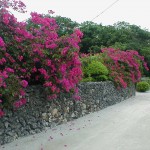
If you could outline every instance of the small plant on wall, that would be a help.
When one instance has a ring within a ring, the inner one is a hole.
[[[82,82],[92,82],[90,81],[95,82],[104,81],[108,80],[108,76],[109,72],[106,66],[102,63],[102,59],[100,55],[92,55],[94,56],[90,55],[92,56],[85,56],[81,58],[82,66],[83,73],[83,77]]]

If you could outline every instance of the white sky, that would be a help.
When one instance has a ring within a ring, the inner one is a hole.
[[[39,13],[43,13],[47,14],[48,10],[52,10],[55,12],[54,16],[59,15],[65,17],[71,18],[74,21],[76,21],[80,23],[84,21],[90,21],[96,16],[99,14],[116,0],[22,0],[27,6],[28,13],[27,14],[23,14],[15,13],[15,15],[20,21],[24,20],[29,17],[30,12],[35,11]],[[134,24],[140,26],[149,30],[150,32],[150,0],[120,0],[115,4],[108,10],[92,22],[101,23],[104,25],[111,25],[119,21],[125,21],[131,23],[129,24]]]

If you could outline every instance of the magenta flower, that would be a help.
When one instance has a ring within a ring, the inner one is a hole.
[[[73,94],[73,98],[78,101],[82,100],[81,99],[81,97],[80,96],[75,94],[74,96]]]
[[[49,66],[51,66],[51,62],[52,64],[51,60],[47,59],[46,61],[46,65]]]
[[[6,71],[10,73],[14,73],[14,69],[10,68],[5,68]]]
[[[8,15],[7,13],[3,15],[3,23],[6,25],[10,24],[9,23],[9,13]]]
[[[45,82],[43,86],[47,87],[51,87],[52,86],[52,82]]]
[[[21,107],[21,106],[26,104],[26,100],[27,99],[23,98],[18,101],[14,102],[14,107],[17,108]]]
[[[8,74],[5,70],[4,72],[3,70],[2,75],[5,79],[8,78]]]
[[[0,47],[4,47],[5,45],[5,44],[2,38],[0,36]]]
[[[47,45],[46,44],[46,48],[54,49],[58,47],[57,46],[54,42],[53,44]]]
[[[22,61],[23,60],[23,56],[18,56],[19,61]]]
[[[65,73],[67,68],[66,64],[62,64],[60,67],[60,70],[63,75]]]
[[[53,95],[49,95],[47,98],[50,100],[56,99],[57,97],[57,95],[55,94],[51,94]]]
[[[20,91],[20,95],[23,96],[25,96],[25,91],[21,89]]]
[[[4,116],[5,113],[1,110],[3,109],[0,109],[0,119],[3,115]]]
[[[52,10],[48,10],[49,15],[50,14],[54,14],[55,12]]]
[[[4,58],[0,59],[0,65],[4,65],[2,64],[6,63],[6,60],[7,59]]]
[[[77,36],[81,38],[83,37],[83,33],[78,29],[74,29],[76,30],[74,31]]]
[[[22,87],[26,88],[28,86],[28,82],[26,80],[22,80],[20,83]]]
[[[61,55],[65,56],[67,53],[69,49],[69,47],[67,47],[63,48],[63,50],[61,51]]]

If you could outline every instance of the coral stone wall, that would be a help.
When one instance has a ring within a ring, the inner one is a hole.
[[[18,110],[15,111],[5,110],[6,114],[3,118],[0,119],[0,143],[1,145],[12,141],[20,137],[21,137],[41,132],[46,126],[51,128],[58,125],[74,119],[78,118],[95,111],[98,111],[108,106],[115,104],[135,95],[135,86],[133,85],[125,89],[117,90],[114,86],[112,82],[108,81],[106,82],[95,82],[83,83],[79,84],[79,93],[81,97],[81,101],[76,101],[72,99],[71,95],[62,93],[57,100],[47,101],[45,96],[44,89],[40,85],[28,87],[26,96],[28,101],[26,105]]]

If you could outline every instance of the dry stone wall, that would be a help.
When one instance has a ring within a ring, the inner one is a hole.
[[[79,84],[79,94],[82,100],[78,101],[73,100],[71,95],[63,93],[55,100],[51,101],[47,101],[46,98],[43,87],[39,85],[33,86],[28,87],[26,96],[28,101],[25,106],[15,111],[5,110],[6,114],[3,118],[0,119],[0,145],[13,141],[21,137],[41,132],[47,127],[53,128],[58,125],[74,119],[76,119],[92,112],[97,111],[122,101],[130,97],[135,95],[135,86],[133,85],[125,89],[117,90],[111,81],[105,82],[93,82],[83,83]]]

